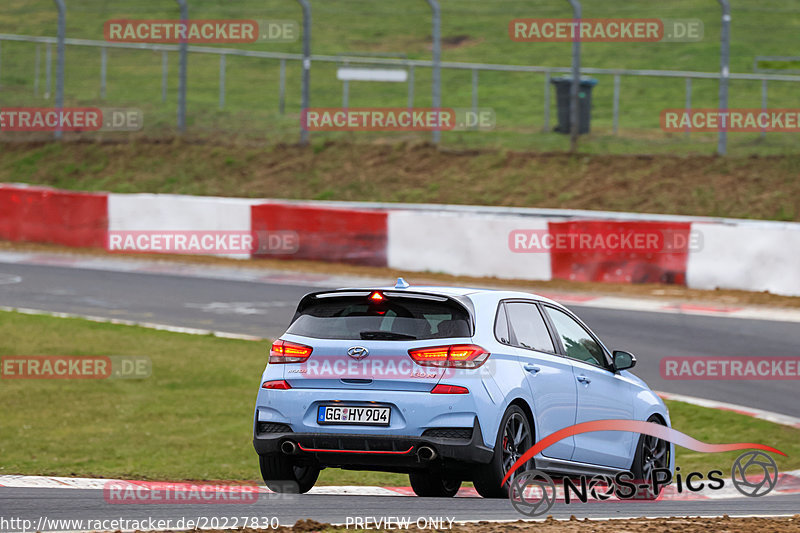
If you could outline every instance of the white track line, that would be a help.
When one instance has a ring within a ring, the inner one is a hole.
[[[196,335],[210,335],[216,337],[240,340],[255,341],[259,341],[264,340],[264,338],[256,336],[220,331],[196,328],[184,327],[114,318],[41,310],[36,309],[0,306],[0,311],[17,312],[23,314],[48,316],[62,318],[77,318],[102,323],[106,323],[118,325],[135,326],[157,330]]]
[[[168,488],[171,492],[180,492],[190,494],[203,488],[204,492],[236,492],[240,486],[219,484],[207,482],[163,482],[84,478],[77,478],[49,476],[0,475],[0,487],[13,488],[100,490],[110,487],[129,487],[137,492],[156,490],[162,491]],[[414,497],[410,487],[353,486],[319,486],[312,489],[308,494],[325,495],[384,496]],[[717,491],[707,489],[697,492],[686,492],[678,493],[674,485],[664,488],[663,500],[694,501],[701,500],[742,498],[746,497],[734,489]],[[795,494],[800,492],[800,470],[781,473],[781,478],[787,486],[783,489],[778,487],[769,494]],[[462,488],[459,497],[478,497],[477,492],[471,488]],[[272,493],[266,487],[258,486],[249,492]],[[727,478],[724,486],[729,487],[733,484]]]
[[[678,401],[708,408],[730,411],[756,418],[783,425],[800,428],[800,418],[758,409],[722,402],[689,396],[664,392],[656,391],[654,392],[664,399]]]

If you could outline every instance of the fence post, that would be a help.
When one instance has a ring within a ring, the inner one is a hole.
[[[34,91],[34,95],[38,97],[39,91],[39,81],[41,44],[37,44],[36,47],[35,60],[35,64]]]
[[[303,13],[303,42],[302,85],[302,100],[301,107],[302,113],[306,111],[310,104],[310,78],[311,56],[311,5],[309,0],[297,0],[301,5]],[[300,145],[306,145],[309,141],[309,132],[303,126],[301,118],[301,126]]]
[[[415,82],[414,78],[415,74],[413,65],[409,65],[408,86],[408,107],[409,109],[413,108],[414,102],[414,92],[415,88],[414,86]]]
[[[767,111],[768,95],[767,79],[762,79],[762,111],[765,112]],[[763,140],[766,136],[766,129],[762,128],[760,135]]]
[[[104,46],[101,49],[101,75],[100,98],[105,101],[106,95],[106,88],[107,66],[107,50]]]
[[[179,45],[179,77],[178,98],[177,125],[179,133],[184,133],[186,128],[186,105],[188,45],[187,39],[182,39]],[[187,0],[176,0],[180,9],[180,19],[183,24],[188,24],[188,7]]]
[[[161,92],[162,102],[166,102],[167,98],[168,69],[168,55],[167,51],[162,51],[162,77]]]
[[[220,54],[219,81],[219,108],[223,110],[225,103],[225,92],[226,70],[226,54]]]
[[[730,43],[730,33],[731,13],[729,0],[718,0],[722,10],[721,47],[720,59],[721,67],[719,93],[719,106],[720,110],[727,112],[728,106],[729,65]],[[719,132],[717,153],[724,156],[727,152],[727,135],[726,128],[721,128]]]
[[[63,110],[64,100],[64,66],[65,44],[65,28],[66,6],[64,0],[55,0],[58,11],[57,51],[56,78],[56,88],[55,107],[57,111]],[[62,132],[60,128],[57,128],[54,133],[54,137],[59,140],[62,136]]]
[[[427,0],[432,12],[432,27],[433,49],[432,96],[432,107],[436,109],[441,108],[441,19],[440,8],[438,0]],[[441,132],[438,128],[433,130],[433,140],[434,144],[438,144],[441,139]]]
[[[570,151],[574,153],[577,149],[579,130],[578,101],[578,97],[580,81],[580,39],[579,32],[573,40],[572,51],[572,81],[570,91]],[[582,16],[581,11],[581,5],[579,0],[568,0],[573,9],[573,20],[579,23]]]
[[[472,109],[474,114],[473,118],[477,118],[478,108],[478,70],[473,68],[472,73]],[[475,127],[477,130],[477,122]]]
[[[286,60],[281,58],[280,62],[279,85],[279,111],[282,116],[285,111],[285,78]]]
[[[543,106],[544,123],[542,131],[544,132],[548,132],[550,128],[550,106],[551,98],[550,93],[551,77],[551,73],[549,70],[545,72]]]
[[[45,99],[50,99],[52,86],[52,47],[49,41],[46,46],[46,84]]]
[[[686,94],[685,95],[685,110],[690,113],[692,105],[692,79],[687,77],[685,87]],[[685,137],[688,138],[690,137],[691,127],[687,125],[685,133]]]
[[[620,75],[615,73],[614,78],[613,107],[613,134],[616,135],[618,134],[619,121],[619,108],[620,86]]]

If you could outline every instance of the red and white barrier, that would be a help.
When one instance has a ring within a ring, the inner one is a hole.
[[[106,194],[65,191],[47,188],[0,184],[0,239],[17,242],[35,242],[57,244],[74,247],[100,247],[104,246],[108,223]]]
[[[117,194],[76,192],[0,183],[0,239],[23,242],[44,242],[79,247],[108,247],[108,232],[231,232],[256,236],[292,234],[294,246],[290,249],[271,249],[242,253],[216,253],[239,258],[262,257],[332,261],[417,271],[441,272],[456,275],[513,279],[677,284],[700,289],[737,289],[800,296],[800,268],[796,267],[800,249],[800,224],[762,221],[724,220],[655,215],[502,208],[285,201],[150,194]],[[513,235],[519,231],[555,237],[589,233],[660,233],[684,244],[661,250],[539,250],[535,253],[521,253],[513,247]],[[686,245],[691,233],[693,245]]]

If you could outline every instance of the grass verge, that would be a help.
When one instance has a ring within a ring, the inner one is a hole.
[[[161,142],[145,139],[129,143],[0,143],[0,182],[22,182],[68,189],[122,193],[161,193],[234,197],[453,204],[598,210],[792,221],[800,221],[800,156],[731,157],[655,155],[641,156],[609,155],[575,155],[489,148],[449,152],[421,142],[378,143],[352,142],[316,142],[310,147],[279,145],[267,149],[228,142],[224,138],[208,137],[194,141]]]
[[[251,444],[251,419],[255,392],[266,359],[267,343],[188,335],[85,321],[0,312],[0,355],[66,355],[70,356],[127,355],[148,356],[152,362],[152,376],[141,380],[0,380],[0,405],[4,406],[0,423],[0,474],[57,475],[166,480],[229,480],[254,481],[259,479],[256,457]],[[713,443],[758,442],[774,446],[789,455],[776,459],[781,470],[800,468],[800,431],[728,412],[722,412],[669,401],[674,426],[700,440]],[[406,475],[332,470],[323,471],[319,484],[407,485]],[[683,471],[719,468],[728,473],[735,454],[703,455],[679,449],[677,459]]]

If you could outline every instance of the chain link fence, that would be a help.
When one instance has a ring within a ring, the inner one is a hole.
[[[570,18],[572,11],[567,0],[537,2],[514,0],[441,0],[441,106],[467,109],[492,108],[495,119],[493,129],[442,133],[442,143],[463,146],[503,145],[513,148],[563,149],[568,139],[552,132],[555,109],[551,77],[570,73],[571,43],[516,43],[508,36],[509,21],[520,17]],[[682,151],[716,145],[716,134],[670,134],[660,130],[659,117],[662,108],[718,108],[721,16],[718,2],[676,0],[672,2],[583,0],[583,17],[695,18],[703,22],[704,36],[699,42],[641,43],[581,43],[582,74],[597,78],[592,113],[592,135],[606,151],[625,151],[631,146]],[[263,143],[296,142],[300,137],[303,77],[302,6],[297,0],[237,1],[186,0],[189,20],[289,21],[299,30],[294,39],[245,43],[189,43],[186,76],[185,135]],[[434,106],[432,6],[427,0],[407,0],[391,3],[368,0],[311,0],[310,106],[319,107]],[[172,138],[180,133],[180,44],[108,42],[107,23],[116,20],[180,20],[180,3],[174,0],[65,0],[63,106],[139,109],[144,125],[135,132],[65,133],[65,137],[122,138]],[[52,0],[7,1],[0,11],[0,107],[49,107],[56,106],[58,7]],[[800,75],[752,72],[755,55],[785,55],[786,42],[798,42],[794,29],[800,21],[800,7],[775,0],[741,1],[734,6],[729,107],[796,107]],[[735,153],[759,143],[759,150],[781,151],[799,139],[796,134],[751,133],[731,139]],[[337,80],[340,66],[405,70],[406,83]],[[312,139],[431,139],[430,132],[313,132]],[[41,138],[41,133],[1,132],[2,140]]]

